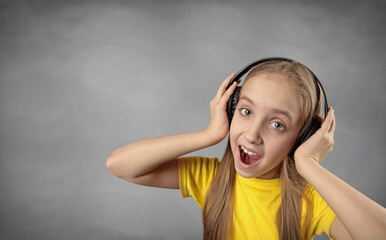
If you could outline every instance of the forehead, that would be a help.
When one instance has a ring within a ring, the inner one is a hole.
[[[254,105],[260,109],[258,110],[274,110],[276,109],[290,112],[292,118],[298,120],[300,112],[299,101],[296,93],[294,89],[290,86],[288,78],[285,76],[280,74],[263,72],[252,76],[247,79],[243,85],[241,89],[240,96],[241,101],[243,97],[248,98],[253,101]]]

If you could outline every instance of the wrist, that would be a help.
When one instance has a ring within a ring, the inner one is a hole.
[[[295,161],[295,165],[298,172],[302,177],[306,178],[307,173],[311,171],[311,169],[316,167],[320,167],[320,164],[315,159],[311,158],[297,158]]]
[[[204,130],[203,131],[205,135],[205,138],[212,144],[210,145],[215,145],[221,142],[226,136],[227,135],[223,136],[218,133],[218,131],[215,131],[209,128],[208,128]]]

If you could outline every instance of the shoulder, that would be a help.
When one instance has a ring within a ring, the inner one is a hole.
[[[305,194],[309,197],[310,201],[314,204],[323,204],[328,206],[327,204],[322,197],[316,190],[316,189],[309,184],[307,184],[305,192]]]
[[[322,197],[316,190],[315,188],[308,184],[306,187],[305,194],[307,198],[308,196],[309,201],[311,204],[311,209],[314,211],[319,211],[327,209],[329,209],[329,207],[328,205]]]
[[[313,233],[312,235],[326,233],[330,236],[329,230],[332,223],[336,216],[335,214],[326,202],[318,192],[311,185],[307,185],[305,193],[309,199],[310,205],[311,222],[310,229]]]
[[[178,158],[179,180],[179,184],[181,192],[183,197],[194,197],[199,205],[202,205],[205,194],[209,187],[217,171],[220,162],[218,158],[199,157],[193,156],[195,157],[186,157]]]
[[[182,157],[177,159],[178,161],[178,165],[179,169],[189,170],[190,171],[195,172],[208,173],[208,174],[217,172],[218,167],[221,161],[217,158],[212,158],[197,156],[192,156],[190,157]]]

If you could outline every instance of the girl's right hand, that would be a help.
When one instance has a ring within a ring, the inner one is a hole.
[[[220,142],[227,136],[229,129],[229,122],[227,114],[227,104],[231,96],[236,88],[239,81],[233,83],[227,90],[226,88],[230,81],[234,76],[233,72],[231,75],[226,78],[220,86],[216,95],[210,103],[211,120],[209,125],[207,129],[209,133],[216,143]]]

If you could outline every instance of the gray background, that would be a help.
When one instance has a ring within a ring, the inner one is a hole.
[[[385,111],[386,5],[384,1],[239,1],[150,1],[8,1],[0,0],[0,157],[0,239],[200,239],[202,235],[200,209],[192,199],[181,199],[179,191],[136,186],[115,177],[105,168],[105,161],[113,150],[134,141],[156,136],[203,129],[209,124],[209,103],[223,79],[255,59],[270,56],[285,56],[296,59],[311,68],[324,84],[330,103],[335,109],[337,121],[334,151],[322,162],[326,168],[363,193],[382,205],[386,206],[385,181]],[[221,157],[225,146],[224,141],[218,145],[192,154]]]

